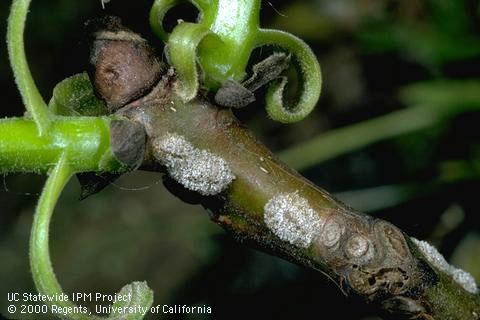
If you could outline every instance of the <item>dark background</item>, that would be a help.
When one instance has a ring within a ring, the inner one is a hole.
[[[72,180],[63,194],[54,216],[51,237],[52,258],[59,280],[66,292],[116,292],[124,285],[134,280],[147,280],[155,293],[155,304],[207,305],[213,308],[211,316],[174,315],[172,319],[203,319],[270,318],[376,319],[365,305],[344,298],[339,290],[321,275],[248,248],[235,242],[209,220],[207,215],[200,207],[184,204],[164,190],[159,174],[138,172],[127,175],[101,193],[79,203],[79,184]],[[454,110],[462,105],[467,84],[480,89],[480,18],[478,1],[456,0],[395,1],[367,0],[306,0],[302,1],[263,1],[262,25],[287,30],[304,39],[314,50],[322,66],[324,83],[322,96],[318,107],[310,117],[299,123],[288,126],[269,121],[262,106],[262,99],[237,114],[267,146],[278,152],[328,132],[425,103],[441,103]],[[472,273],[478,281],[480,277],[479,193],[480,189],[480,98],[469,102],[473,105],[469,112],[457,112],[423,129],[376,143],[318,163],[301,171],[310,179],[354,207],[393,222],[414,237],[431,240],[450,261]],[[159,54],[164,46],[150,31],[147,19],[151,1],[128,1],[112,0],[103,11],[99,1],[43,0],[33,1],[26,31],[26,49],[33,75],[44,97],[49,100],[54,85],[66,77],[85,70],[88,60],[88,49],[83,29],[84,22],[98,16],[112,14],[121,17],[125,24],[151,41]],[[0,312],[6,315],[6,292],[35,292],[28,265],[28,240],[33,210],[45,177],[26,174],[0,176]],[[1,40],[0,57],[0,116],[21,116],[24,110],[9,67],[5,40]],[[447,85],[422,92],[424,101],[399,97],[403,88],[421,83],[432,84],[448,80]],[[171,24],[178,18],[192,20],[196,13],[191,6],[182,5],[167,16]],[[0,30],[5,33],[9,1],[0,1]],[[252,55],[252,62],[260,60],[268,51],[256,50]],[[419,119],[407,118],[395,125],[408,126]],[[337,142],[342,143],[357,137],[344,137]]]

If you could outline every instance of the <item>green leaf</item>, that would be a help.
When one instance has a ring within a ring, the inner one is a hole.
[[[112,312],[108,318],[112,320],[141,320],[149,311],[153,303],[153,291],[148,286],[146,282],[134,282],[127,285],[122,288],[118,295],[130,297],[130,298],[122,301],[118,300],[112,306]]]
[[[65,79],[56,85],[53,91],[53,95],[49,103],[50,110],[55,114],[63,116],[100,116],[109,114],[108,109],[104,102],[95,95],[93,86],[86,72],[85,72]]]

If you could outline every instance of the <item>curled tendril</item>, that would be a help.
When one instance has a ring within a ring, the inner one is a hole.
[[[16,82],[27,110],[36,123],[39,134],[42,135],[46,134],[51,121],[51,115],[44,100],[40,94],[31,74],[26,57],[23,38],[27,13],[31,0],[13,0],[8,21],[7,38],[8,52],[12,69],[15,77]]]
[[[48,233],[49,235],[49,227],[53,210],[61,192],[73,173],[67,161],[66,155],[64,153],[55,167],[51,172],[39,200],[34,217],[31,231],[30,244],[30,261],[33,278],[38,291],[47,294],[61,294],[62,290],[55,276],[50,259]],[[61,307],[67,307],[74,306],[70,301],[61,301]]]
[[[64,296],[62,289],[56,278],[51,262],[49,250],[49,228],[54,208],[61,192],[75,171],[69,165],[67,153],[63,153],[56,165],[50,173],[43,191],[40,197],[36,210],[32,227],[30,241],[30,261],[33,279],[39,293],[52,297],[57,296]],[[114,304],[113,310],[118,310],[123,307],[137,307],[138,313],[122,314],[113,313],[107,318],[102,318],[81,313],[63,312],[57,315],[64,319],[73,320],[123,319],[134,320],[138,320],[143,319],[144,313],[149,309],[153,302],[153,293],[144,282],[135,282],[122,288],[121,293],[132,293],[132,298],[128,301],[119,301]],[[46,301],[50,306],[52,311],[59,310],[67,310],[76,306],[70,300],[57,299],[62,301]],[[57,308],[52,308],[54,304]]]
[[[156,0],[153,5],[150,11],[150,24],[152,29],[158,37],[167,42],[170,34],[164,30],[163,25],[163,20],[166,14],[170,9],[179,4],[183,2],[187,2],[187,0]],[[207,9],[210,4],[211,0],[192,0],[190,1],[200,12],[200,20],[203,16],[203,11]]]
[[[322,81],[320,67],[314,54],[308,46],[300,39],[286,32],[275,30],[261,30],[260,37],[262,45],[269,45],[278,46],[292,53],[298,62],[301,72],[303,80],[304,78],[302,92],[296,105],[292,108],[285,107],[283,101],[283,92],[287,82],[285,76],[278,82],[271,85],[267,93],[267,101],[266,108],[269,115],[274,120],[285,123],[290,123],[299,121],[306,117],[314,108],[320,96],[321,86]]]
[[[272,119],[286,123],[296,122],[307,116],[314,108],[318,100],[321,89],[321,76],[320,67],[312,50],[300,39],[286,32],[259,28],[259,20],[260,0],[190,0],[189,2],[196,6],[200,13],[197,23],[189,23],[181,22],[174,28],[171,34],[165,31],[162,25],[165,14],[174,6],[187,0],[156,0],[150,13],[150,23],[155,33],[167,43],[170,62],[176,68],[181,84],[179,90],[180,96],[186,101],[193,99],[196,95],[199,87],[198,81],[197,62],[203,70],[204,83],[207,88],[215,90],[228,81],[242,81],[245,77],[245,72],[251,53],[255,48],[266,45],[279,47],[291,53],[299,66],[303,84],[296,105],[289,107],[285,106],[283,96],[286,80],[274,81],[267,93],[266,109]]]
[[[173,7],[178,4],[182,2],[182,0],[156,0],[153,5],[150,12],[150,24],[152,29],[157,36],[166,42],[169,38],[169,34],[165,31],[163,27],[162,22],[166,13]]]
[[[32,225],[30,241],[30,263],[34,282],[39,293],[52,297],[57,296],[64,296],[62,289],[56,278],[51,262],[49,250],[49,230],[51,218],[57,201],[63,189],[75,171],[74,162],[70,161],[65,150],[59,158],[57,163],[50,173],[39,200]],[[13,0],[8,21],[7,41],[10,60],[17,84],[25,106],[36,123],[39,135],[46,135],[51,133],[51,123],[56,120],[55,116],[51,113],[40,94],[31,74],[25,54],[23,37],[30,0]],[[119,320],[141,320],[149,309],[153,302],[153,293],[145,283],[135,282],[122,288],[122,293],[132,293],[131,301],[116,301],[113,310],[133,306],[137,307],[141,312],[126,314],[113,313],[107,318],[102,318],[88,314],[76,313],[70,311],[76,307],[69,299],[58,299],[54,302],[47,299],[45,303],[49,304],[53,313],[57,312],[57,316],[63,319],[80,320],[114,319]],[[73,110],[72,106],[67,106],[66,110]]]
[[[180,81],[177,84],[177,93],[184,101],[188,101],[194,98],[198,92],[199,86],[196,57],[198,44],[207,36],[213,36],[212,32],[201,25],[193,23],[180,23],[173,31],[169,38],[168,47],[168,56],[171,63],[175,66]]]

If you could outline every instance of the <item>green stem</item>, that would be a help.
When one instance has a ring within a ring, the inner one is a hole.
[[[321,91],[321,72],[319,64],[312,50],[300,39],[286,32],[260,28],[259,15],[261,0],[188,0],[200,10],[198,23],[179,23],[169,35],[163,28],[162,23],[166,12],[183,0],[156,0],[150,13],[150,22],[153,29],[163,40],[167,41],[169,62],[175,68],[180,80],[180,89],[178,93],[186,103],[197,95],[199,87],[197,63],[202,67],[203,85],[207,88],[216,90],[228,80],[240,82],[244,79],[251,53],[256,48],[266,45],[279,47],[293,54],[300,68],[299,73],[302,85],[296,105],[290,106],[285,106],[283,93],[287,82],[285,77],[271,85],[266,96],[267,103],[266,108],[269,115],[273,120],[285,123],[290,123],[300,121],[308,115],[316,105]]]
[[[45,102],[39,92],[33,80],[27,61],[24,48],[24,43],[23,38],[26,18],[31,0],[14,0],[12,5],[8,22],[7,37],[8,51],[11,64],[17,85],[19,89],[25,106],[37,125],[39,134],[42,135],[46,133],[51,121],[51,115]]]
[[[39,136],[35,122],[21,118],[12,118],[0,120],[0,173],[15,172],[32,172],[45,173],[54,166],[63,153],[67,152],[69,156],[69,166],[77,172],[86,171],[102,171],[117,172],[121,170],[122,166],[114,157],[110,148],[110,132],[109,125],[110,119],[98,117],[79,117],[73,118],[59,117],[51,124],[47,134]]]
[[[224,0],[217,0],[212,2],[211,6],[206,10],[204,10],[204,16],[201,24],[209,29],[223,41],[223,45],[219,46],[216,41],[208,41],[202,42],[199,48],[199,56],[202,66],[207,77],[206,82],[222,83],[229,79],[239,81],[243,79],[245,75],[245,70],[249,60],[251,52],[257,45],[256,40],[260,23],[259,20],[260,0],[244,0],[240,1]]]

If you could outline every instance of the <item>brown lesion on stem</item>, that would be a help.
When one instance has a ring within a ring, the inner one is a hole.
[[[475,314],[480,314],[480,297],[464,290],[449,277],[430,265],[419,250],[402,231],[388,222],[359,213],[346,206],[281,162],[243,126],[238,122],[230,109],[216,106],[201,96],[185,104],[175,94],[173,89],[176,79],[173,69],[164,72],[154,86],[149,83],[143,97],[134,99],[114,113],[140,125],[145,129],[146,143],[142,169],[168,172],[169,168],[162,166],[162,155],[157,145],[170,136],[181,137],[182,146],[171,146],[168,157],[182,157],[184,152],[194,152],[185,150],[185,145],[220,158],[226,163],[235,177],[223,191],[205,196],[188,190],[189,185],[172,175],[165,181],[169,190],[188,202],[198,202],[206,208],[212,220],[232,234],[236,239],[309,268],[320,271],[336,282],[345,294],[359,297],[377,306],[387,314],[413,319],[475,319]],[[265,221],[266,210],[274,209],[272,221],[285,225],[287,229],[279,230],[268,225]],[[95,81],[99,93],[111,91],[108,83],[106,89]],[[188,172],[190,179],[200,179],[205,175]],[[297,199],[294,206],[284,199]],[[308,228],[309,223],[315,223],[317,228]],[[302,216],[299,212],[309,213]]]

